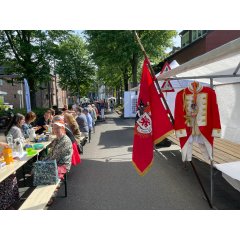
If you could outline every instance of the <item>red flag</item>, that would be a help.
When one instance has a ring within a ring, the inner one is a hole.
[[[167,114],[167,112],[163,105],[162,101],[157,91],[150,73],[148,67],[149,62],[146,58],[143,65],[141,80],[140,85],[140,90],[137,107],[138,107],[134,130],[134,137],[132,159],[135,166],[140,175],[144,175],[150,167],[152,163],[153,159],[153,146],[161,141],[173,132],[173,127]]]

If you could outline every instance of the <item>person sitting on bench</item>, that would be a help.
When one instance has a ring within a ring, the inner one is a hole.
[[[65,168],[65,172],[69,171],[71,167],[71,163],[72,153],[73,153],[71,140],[67,137],[65,129],[65,125],[63,120],[59,120],[61,121],[54,121],[52,125],[53,127],[53,132],[56,136],[56,137],[50,145],[50,150],[48,155],[47,158],[52,159],[56,159],[58,167],[59,172],[63,173]]]

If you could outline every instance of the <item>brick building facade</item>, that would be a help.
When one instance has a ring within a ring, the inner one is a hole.
[[[51,76],[52,80],[48,83],[44,83],[40,86],[38,91],[36,93],[36,101],[37,107],[42,108],[47,108],[54,105],[58,105],[58,107],[62,108],[64,104],[68,104],[67,95],[66,91],[62,90],[59,85],[58,82],[58,77],[55,78],[55,76]],[[4,97],[4,102],[7,103],[11,104],[16,108],[21,108],[26,106],[25,102],[24,85],[23,83],[19,83],[15,82],[10,83],[4,80],[3,80],[0,75],[0,91],[8,93],[6,95],[2,95],[3,99]],[[21,90],[23,93],[23,95],[21,95]],[[22,104],[22,99],[23,101],[23,107]]]
[[[180,33],[181,39],[181,48],[177,51],[173,52],[163,61],[158,64],[155,68],[156,72],[160,71],[165,61],[171,62],[175,59],[180,65],[192,59],[212,50],[224,44],[240,37],[240,30],[185,30]]]

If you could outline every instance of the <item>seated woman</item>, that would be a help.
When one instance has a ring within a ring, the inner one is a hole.
[[[81,133],[77,122],[73,116],[69,113],[65,113],[64,116],[64,121],[67,127],[70,129],[74,136],[78,144],[80,143]]]
[[[22,127],[25,122],[25,117],[21,114],[17,113],[13,118],[8,127],[7,128],[7,129],[5,133],[6,137],[8,135],[12,135],[13,139],[13,140],[18,138],[23,139],[25,139],[24,134],[22,130]]]
[[[63,120],[59,120],[61,121],[54,121],[52,125],[53,134],[57,135],[56,136],[56,139],[54,139],[50,146],[50,150],[48,156],[49,159],[56,159],[57,163],[59,169],[64,168],[68,171],[70,170],[71,166],[71,160],[73,151],[72,146],[71,140],[67,137],[65,129],[65,125]]]
[[[25,117],[25,122],[22,126],[23,134],[24,132],[24,137],[27,138],[29,137],[29,130],[33,128],[33,126],[30,124],[33,123],[36,119],[36,114],[33,112],[28,112]],[[36,131],[41,127],[34,127],[35,132]]]
[[[11,207],[12,204],[16,203],[19,199],[19,193],[17,180],[15,174],[12,174],[0,183],[0,210],[10,209],[8,208]],[[0,149],[3,148],[7,148],[9,147],[6,143],[0,142]],[[0,150],[0,158],[2,155],[2,150]]]
[[[73,152],[71,160],[72,165],[76,165],[80,163],[81,162],[80,155],[81,151],[80,153],[80,142],[79,145],[79,149],[78,147],[78,143],[70,128],[67,127],[65,123],[65,128],[66,134],[71,141],[72,145]],[[63,117],[59,115],[57,115],[53,118],[53,122],[58,121],[63,121]]]
[[[52,123],[53,117],[54,117],[56,113],[54,109],[53,108],[49,108],[46,112],[50,114],[50,116],[47,122],[48,124],[46,125],[50,125]]]

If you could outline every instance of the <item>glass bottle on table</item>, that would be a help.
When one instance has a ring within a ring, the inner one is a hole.
[[[9,148],[13,149],[13,144],[14,146],[13,141],[13,136],[10,134],[8,134],[6,138],[7,142],[7,144],[11,147]]]

